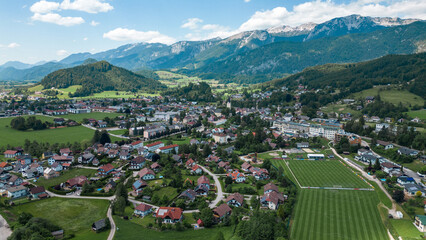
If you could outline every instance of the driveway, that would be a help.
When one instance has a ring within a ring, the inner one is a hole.
[[[9,226],[4,218],[0,215],[0,240],[7,240],[7,239],[12,233],[11,228],[10,230]]]

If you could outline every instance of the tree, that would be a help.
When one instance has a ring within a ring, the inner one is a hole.
[[[376,170],[380,170],[381,168],[380,162],[379,159],[376,159],[374,166],[375,171]]]
[[[92,140],[92,143],[96,143],[100,142],[100,139],[101,135],[100,131],[96,130],[94,133]]]
[[[100,144],[111,143],[111,140],[109,135],[107,131],[105,130],[104,129],[101,133],[100,138],[99,140]]]
[[[113,212],[116,216],[117,215],[123,216],[124,214],[125,209],[126,205],[126,201],[124,197],[120,196],[115,201],[113,205]]]
[[[32,214],[24,212],[20,214],[18,218],[18,223],[22,225],[24,225],[28,223],[31,218],[33,218]]]
[[[225,179],[225,184],[228,185],[233,183],[233,181],[231,177],[227,176]]]
[[[203,222],[205,227],[208,228],[212,226],[213,224],[213,213],[211,209],[207,207],[208,208],[203,208],[200,213],[200,217]]]
[[[219,231],[213,239],[214,240],[225,240],[224,236],[222,232],[223,231]]]
[[[396,202],[400,203],[404,201],[404,194],[403,190],[397,189],[396,191],[395,189],[392,195],[392,197]]]

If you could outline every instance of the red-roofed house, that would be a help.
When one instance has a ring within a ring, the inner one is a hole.
[[[143,147],[143,142],[141,141],[134,141],[136,142],[132,142],[131,145],[133,149],[137,149]]]
[[[172,145],[170,145],[158,148],[156,151],[157,153],[161,153],[168,154],[172,152],[173,150],[174,149],[177,154],[179,147],[179,145],[175,144]]]
[[[21,155],[19,151],[13,150],[6,150],[4,153],[5,158],[14,158],[19,155]]]
[[[115,170],[115,168],[112,164],[108,163],[108,164],[102,166],[98,168],[98,175],[102,177],[104,177],[108,175],[113,171]]]
[[[214,209],[213,211],[214,215],[215,218],[220,220],[221,219],[227,215],[230,215],[232,211],[232,209],[225,203],[222,204]]]
[[[79,176],[74,178],[73,178],[66,181],[65,185],[69,188],[74,188],[81,189],[83,187],[84,183],[89,182],[86,176]]]
[[[202,168],[198,165],[194,165],[191,170],[191,174],[202,174],[203,172]]]
[[[149,205],[142,203],[136,206],[134,211],[134,215],[138,216],[143,217],[147,215],[152,212],[152,207]]]
[[[174,223],[179,222],[182,220],[183,216],[182,214],[183,212],[181,208],[169,207],[160,207],[156,212],[155,217],[160,218],[163,220],[163,223]]]
[[[199,177],[197,180],[197,185],[199,185],[203,184],[209,186],[210,186],[210,181],[207,177],[203,175],[204,176]]]
[[[244,196],[239,193],[235,193],[228,196],[225,201],[228,205],[231,205],[235,207],[241,207],[244,201]]]
[[[244,174],[239,172],[240,171],[235,171],[231,173],[229,173],[228,172],[227,177],[231,177],[234,182],[239,183],[245,182],[246,178]]]
[[[138,172],[139,177],[144,180],[150,180],[155,178],[155,174],[153,170],[146,168],[144,168]]]
[[[195,161],[192,159],[188,159],[190,160],[187,160],[185,164],[187,168],[191,168],[195,165]]]

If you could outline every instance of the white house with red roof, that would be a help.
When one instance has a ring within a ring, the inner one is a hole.
[[[115,168],[112,164],[108,163],[108,164],[102,166],[98,168],[98,174],[97,172],[98,176],[99,176],[103,177],[109,175],[113,170],[114,172]]]
[[[179,145],[175,144],[171,144],[173,145],[170,145],[158,148],[156,151],[156,153],[162,153],[167,154],[172,153],[172,152],[174,149],[177,154],[179,147]]]
[[[142,203],[136,206],[134,211],[134,215],[142,217],[146,216],[152,212],[152,207],[149,205]]]
[[[157,218],[161,218],[163,221],[163,223],[173,223],[180,222],[183,218],[183,212],[181,208],[171,207],[160,207],[156,212],[155,217]]]
[[[163,142],[159,141],[152,143],[145,146],[148,150],[148,151],[153,152],[160,148],[160,147],[164,147],[166,145]]]

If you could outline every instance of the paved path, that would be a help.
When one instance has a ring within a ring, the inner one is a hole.
[[[7,239],[12,233],[12,232],[8,225],[6,220],[0,215],[0,240],[7,240]]]
[[[199,165],[203,170],[211,176],[212,176],[215,182],[216,188],[217,188],[216,199],[210,203],[209,207],[211,208],[215,208],[218,203],[224,198],[224,194],[218,176],[214,174],[207,169],[203,166]]]

